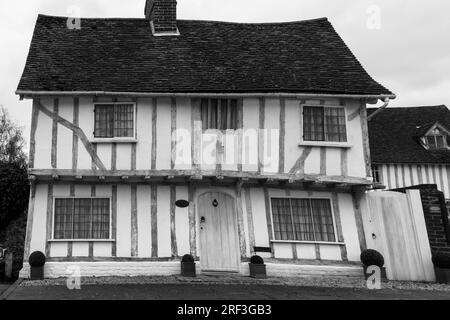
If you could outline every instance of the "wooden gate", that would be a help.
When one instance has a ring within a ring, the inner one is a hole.
[[[364,227],[369,248],[377,250],[382,253],[385,259],[385,264],[387,275],[390,280],[429,281],[431,282],[435,280],[434,270],[431,258],[431,252],[419,190],[409,190],[406,194],[388,191],[367,193],[364,201],[366,205],[362,207],[363,211]]]

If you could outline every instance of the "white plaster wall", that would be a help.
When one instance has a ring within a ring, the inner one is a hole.
[[[117,239],[116,243],[117,249],[117,257],[131,257],[131,185],[118,185],[117,190]]]
[[[316,258],[315,244],[297,244],[297,255],[299,259],[311,260],[315,260]]]
[[[84,97],[80,97],[79,102],[79,126],[83,131],[89,140],[93,140],[93,122],[94,124],[93,100],[92,98]],[[78,147],[78,169],[91,169],[92,165],[92,160],[89,154],[86,150],[83,144],[79,140]]]
[[[264,154],[263,159],[263,171],[267,173],[278,173],[279,157],[280,149],[279,145],[280,125],[280,99],[266,99],[265,110],[265,122],[264,126],[265,132]]]
[[[255,245],[258,247],[270,247],[269,239],[266,216],[264,193],[262,188],[250,188],[251,202],[252,203],[253,219],[255,235]]]
[[[38,122],[36,130],[35,141],[35,158],[34,167],[37,169],[46,169],[51,168],[51,159],[52,137],[52,119],[46,115],[42,112],[39,112],[38,117]],[[47,99],[43,99],[39,102],[49,110],[53,112],[53,100]]]
[[[152,111],[153,113],[152,99],[147,99],[142,98],[138,99],[137,106],[137,138],[138,142],[136,146],[136,170],[148,170],[151,166],[152,135]]]
[[[157,191],[157,205],[158,237],[158,257],[171,257],[171,242],[170,219],[170,186],[158,186]]]
[[[30,248],[30,253],[37,251],[45,252],[46,238],[46,216],[47,206],[48,186],[45,184],[37,184],[35,198],[33,216],[33,220],[31,237]]]
[[[151,224],[151,187],[148,185],[138,185],[137,190],[137,211],[138,219],[137,217],[138,225],[138,256],[141,258],[151,257],[152,253],[151,251],[152,247]]]
[[[158,103],[157,114],[157,152],[156,167],[161,170],[166,169],[166,170],[171,168],[171,102],[169,98],[158,98],[157,103]]]
[[[116,167],[117,165],[117,170],[131,170],[131,155],[132,145],[130,144],[126,144],[120,143],[118,144],[117,145],[117,160]]]
[[[258,170],[258,139],[257,132],[258,131],[254,130],[259,128],[259,99],[243,99],[243,125],[244,131],[243,135],[244,139],[243,148],[243,171],[248,171],[253,172]]]
[[[300,101],[296,100],[286,100],[285,104],[286,120],[285,145],[285,172],[289,172],[301,154],[301,150],[298,145],[300,140],[303,135],[301,131]]]
[[[346,246],[348,259],[351,261],[360,261],[360,255],[361,253],[357,228],[354,208],[353,204],[353,200],[351,194],[345,193],[339,193],[338,196],[339,205],[341,221],[343,235]]]
[[[361,118],[359,115],[354,119],[347,123],[347,129],[348,141],[352,146],[348,151],[348,175],[356,177],[366,177],[366,173],[364,155],[363,141],[361,123]],[[360,107],[360,102],[357,100],[350,100],[346,100],[347,112],[347,116],[358,110]]]
[[[191,169],[192,165],[191,136],[191,104],[190,99],[186,98],[177,98],[177,106],[176,125],[177,129],[176,138],[176,149],[175,168],[179,170],[186,170]]]
[[[176,207],[175,216],[176,234],[178,253],[179,257],[190,253],[189,226],[189,208],[182,208]],[[176,200],[188,200],[188,188],[184,186],[176,186]]]
[[[58,124],[57,147],[57,169],[72,169],[72,150],[73,132],[67,128],[59,124]],[[59,98],[59,115],[70,122],[73,122],[73,98]]]

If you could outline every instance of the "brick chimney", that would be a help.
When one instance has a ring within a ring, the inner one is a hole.
[[[177,0],[146,0],[145,12],[145,16],[150,22],[152,29],[153,35],[179,35],[176,20],[177,17],[176,12]]]

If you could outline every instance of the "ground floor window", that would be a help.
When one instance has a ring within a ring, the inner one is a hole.
[[[87,239],[106,240],[110,238],[110,198],[56,198],[54,209],[54,239],[58,240],[67,239]]]
[[[336,242],[334,223],[330,199],[308,199],[286,198],[271,198],[272,208],[273,228],[275,240],[286,241],[303,241],[326,242]]]

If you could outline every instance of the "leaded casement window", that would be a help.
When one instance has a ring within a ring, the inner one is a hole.
[[[309,106],[303,106],[303,140],[309,142],[347,142],[347,135],[345,113],[345,107],[331,107]]]
[[[95,118],[95,129],[94,134],[95,138],[134,138],[135,134],[134,127],[134,111],[135,107],[134,104],[126,103],[113,103],[109,104],[95,104],[94,108]]]
[[[425,141],[428,148],[432,150],[443,149],[447,149],[448,147],[447,134],[442,130],[438,127],[436,127],[428,133],[425,137]]]
[[[83,239],[106,240],[110,239],[110,198],[55,198],[54,207],[54,240],[70,240]]]
[[[377,165],[373,165],[372,168],[372,173],[374,181],[374,182],[381,183],[382,183],[382,179],[380,167]]]
[[[271,198],[273,223],[274,240],[281,241],[294,241],[317,242],[336,242],[335,230],[333,216],[331,206],[331,201],[328,199],[308,199],[286,198]]]
[[[211,129],[224,130],[237,130],[238,108],[238,104],[237,99],[214,99],[202,98],[201,101],[201,111],[202,129],[205,130]]]

